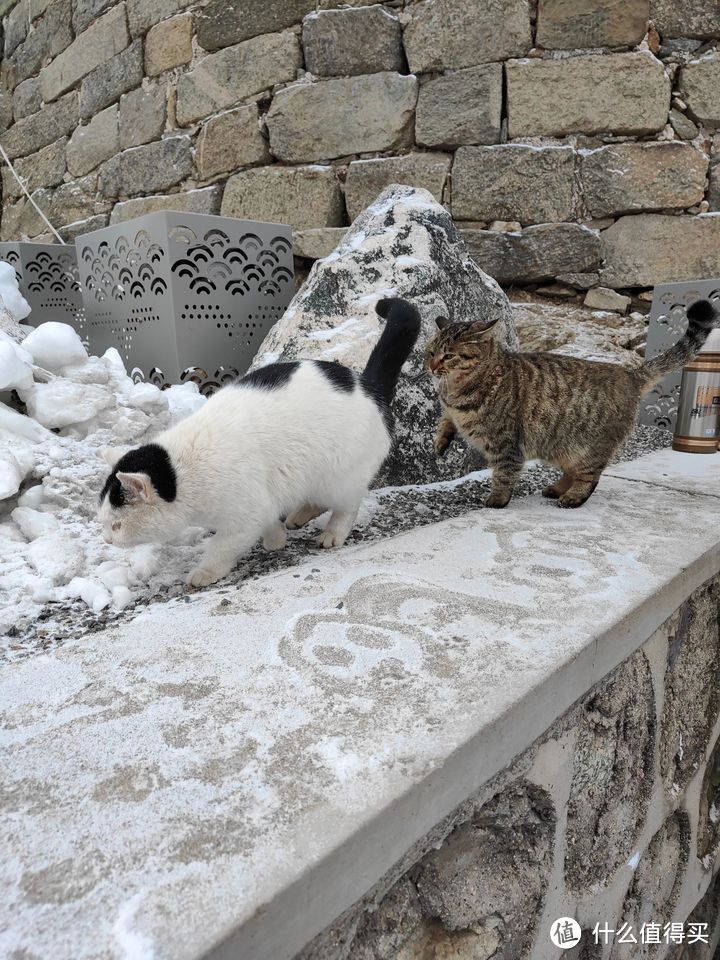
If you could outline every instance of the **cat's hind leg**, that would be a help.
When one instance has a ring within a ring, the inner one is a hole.
[[[551,499],[558,499],[567,492],[574,482],[574,477],[572,473],[565,470],[559,480],[552,484],[545,487],[542,491],[542,496]]]
[[[286,528],[282,522],[278,520],[264,531],[263,538],[263,546],[266,551],[276,551],[285,547],[287,543],[287,532]]]
[[[569,488],[558,499],[558,506],[565,508],[576,508],[582,506],[591,496],[597,486],[602,472],[606,465],[593,464],[589,466],[579,467],[573,471],[573,481]]]
[[[308,503],[302,506],[287,518],[285,522],[286,528],[291,530],[298,529],[304,526],[312,520],[323,514],[327,508]]]
[[[341,546],[347,538],[357,517],[361,498],[352,505],[334,509],[325,528],[316,541],[322,548],[329,548]]]
[[[503,508],[509,503],[514,488],[520,476],[524,462],[524,458],[519,448],[514,446],[509,446],[505,448],[487,450],[492,469],[491,491],[485,502],[485,507],[498,508]]]

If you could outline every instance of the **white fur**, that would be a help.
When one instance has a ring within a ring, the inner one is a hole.
[[[171,539],[190,526],[203,526],[215,531],[197,568],[192,571],[187,582],[200,587],[227,575],[238,558],[263,536],[267,550],[284,547],[286,535],[279,518],[288,516],[290,529],[329,509],[332,513],[319,542],[327,548],[344,543],[368,487],[391,448],[390,435],[376,403],[357,384],[351,393],[336,389],[312,362],[304,361],[286,385],[273,389],[237,385],[225,387],[192,415],[153,440],[168,451],[177,476],[177,499],[170,504],[158,497],[144,474],[117,474],[126,492],[126,505],[114,509],[106,496],[99,513],[105,539],[121,547]],[[112,466],[125,451],[103,451]]]

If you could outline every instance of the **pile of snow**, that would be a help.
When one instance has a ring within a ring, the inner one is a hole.
[[[124,551],[104,543],[96,516],[98,495],[108,471],[98,452],[105,446],[136,446],[196,410],[205,400],[192,382],[161,391],[152,384],[132,382],[117,351],[111,348],[101,357],[89,356],[76,332],[66,324],[50,322],[35,328],[19,327],[20,337],[0,329],[0,585],[0,637],[14,624],[36,615],[46,602],[79,599],[96,613],[107,607],[122,609],[140,593],[149,594],[177,577],[178,566],[197,553],[200,531],[189,530],[184,543],[160,548],[146,546]],[[14,389],[27,407],[24,415],[8,406],[9,391]],[[0,270],[0,296],[7,303],[6,291]],[[12,639],[8,637],[0,647],[12,652]]]

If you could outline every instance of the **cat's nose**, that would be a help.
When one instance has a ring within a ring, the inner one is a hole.
[[[104,534],[103,539],[106,544],[112,544],[112,539],[107,536],[106,537]]]

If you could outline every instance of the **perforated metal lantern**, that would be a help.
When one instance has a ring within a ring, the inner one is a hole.
[[[702,298],[711,299],[720,309],[720,278],[693,282],[660,284],[655,287],[650,315],[645,356],[650,359],[668,350],[682,337],[687,328],[686,310],[695,301]],[[678,369],[667,375],[649,392],[645,395],[641,404],[640,423],[660,427],[672,431],[675,427],[680,397],[682,371]]]
[[[86,341],[85,316],[75,247],[71,244],[45,244],[26,242],[1,242],[0,247],[0,259],[9,262],[15,270],[20,291],[31,307],[31,313],[24,323],[35,326],[47,321],[60,321],[73,326],[82,338]]]
[[[246,372],[266,334],[284,312],[294,292],[291,228],[283,225],[175,212],[151,214],[79,237],[76,242],[91,353],[99,353],[116,346],[134,380],[149,380],[159,386],[192,380],[206,393]]]

